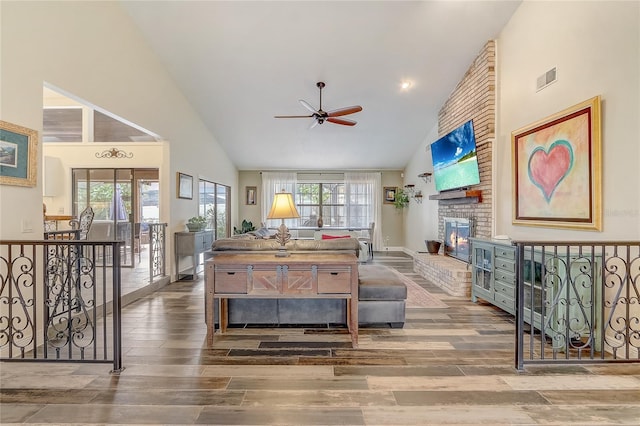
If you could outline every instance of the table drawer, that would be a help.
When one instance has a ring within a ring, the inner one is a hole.
[[[495,292],[509,297],[512,299],[515,299],[515,287],[512,285],[507,285],[503,283],[496,281],[494,284]],[[498,294],[496,294],[496,298],[499,298]]]
[[[215,268],[214,283],[214,289],[215,293],[238,294],[246,294],[248,286],[248,274],[246,268],[232,268],[216,266]]]
[[[505,294],[501,293],[495,293],[495,297],[494,300],[498,306],[510,312],[514,311],[515,305],[515,299]]]
[[[503,258],[500,258],[496,257],[495,260],[495,267],[496,269],[500,269],[513,273],[515,273],[515,262],[516,261]]]
[[[333,293],[343,294],[346,293],[350,293],[351,289],[351,272],[350,268],[331,268],[333,269],[319,270],[318,273],[318,293],[322,294]]]
[[[496,269],[495,272],[494,277],[495,281],[500,281],[513,285],[515,284],[515,274],[502,269]]]
[[[515,261],[515,250],[512,248],[508,248],[496,246],[495,249],[495,256],[498,257]]]

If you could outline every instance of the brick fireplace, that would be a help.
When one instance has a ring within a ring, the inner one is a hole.
[[[445,219],[471,219],[470,236],[490,238],[492,233],[493,214],[492,205],[492,148],[495,138],[495,88],[496,84],[495,73],[495,41],[490,40],[485,45],[440,110],[438,120],[438,134],[444,135],[470,119],[473,120],[481,182],[469,189],[481,191],[481,197],[473,199],[465,198],[438,199],[438,239],[443,242],[445,253],[449,254],[446,247],[447,239],[451,237],[451,232],[447,228]],[[452,295],[469,297],[471,292],[471,274],[469,266],[469,244],[461,245],[459,232],[456,237],[458,244],[455,257],[429,254],[417,254],[414,259],[414,271],[436,284]]]

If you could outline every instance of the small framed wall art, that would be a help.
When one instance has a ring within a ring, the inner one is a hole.
[[[384,204],[394,204],[395,202],[397,187],[384,187],[384,195],[383,193]]]
[[[193,199],[193,176],[178,172],[177,175],[177,197],[183,199]]]
[[[247,186],[246,189],[246,205],[256,205],[257,203],[257,187],[255,186]]]
[[[591,230],[602,230],[601,208],[601,132],[600,97],[596,96],[513,132],[512,137],[513,197],[513,223],[522,225]]]
[[[34,130],[0,120],[0,184],[32,187],[36,186],[38,133]]]

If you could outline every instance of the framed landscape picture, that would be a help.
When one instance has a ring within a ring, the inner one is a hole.
[[[513,198],[513,223],[523,225],[592,230],[601,230],[601,132],[600,97],[597,96],[525,127],[512,132]]]
[[[385,205],[386,204],[394,204],[396,196],[397,187],[384,187],[384,192],[383,197]]]
[[[36,185],[37,163],[37,154],[38,136],[37,131],[0,120],[0,184],[32,187]]]
[[[193,199],[193,177],[184,173],[178,172],[177,175],[177,197],[184,199]]]

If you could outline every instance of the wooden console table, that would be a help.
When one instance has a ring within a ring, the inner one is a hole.
[[[219,333],[225,333],[228,321],[227,302],[229,298],[336,298],[347,299],[347,324],[351,337],[353,348],[358,346],[358,258],[352,253],[328,253],[314,252],[312,253],[293,253],[287,258],[277,257],[272,253],[248,253],[218,254],[212,259],[205,261],[205,316],[207,328],[207,340],[209,347],[213,344],[215,328],[215,311],[219,310]],[[215,297],[219,298],[218,307],[214,302]]]

